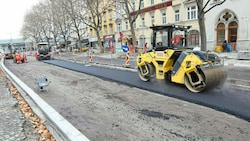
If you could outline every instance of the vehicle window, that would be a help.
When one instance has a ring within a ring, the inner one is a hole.
[[[160,30],[162,31],[157,31],[156,36],[156,44],[159,46],[168,46],[168,35],[166,31]]]

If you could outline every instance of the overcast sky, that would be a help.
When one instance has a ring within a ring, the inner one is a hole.
[[[34,5],[40,1],[38,0],[1,0],[0,3],[0,19],[1,17],[0,24],[0,39],[10,39],[12,36],[13,40],[15,38],[19,38],[20,36],[20,32],[23,22],[23,18],[25,13]]]

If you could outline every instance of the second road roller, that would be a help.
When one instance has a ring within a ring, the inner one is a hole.
[[[180,84],[184,84],[189,91],[196,93],[204,91],[206,89],[214,87],[223,84],[226,79],[227,73],[221,60],[217,55],[211,52],[206,52],[198,50],[193,50],[193,48],[188,48],[187,38],[191,36],[187,34],[191,26],[186,26],[171,24],[166,25],[161,25],[149,27],[152,29],[152,49],[143,52],[138,55],[136,60],[138,68],[138,74],[141,80],[145,81],[149,81],[153,78],[160,79],[166,79],[172,82]]]

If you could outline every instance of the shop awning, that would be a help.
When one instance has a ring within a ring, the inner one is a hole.
[[[105,40],[110,41],[114,40],[113,39],[113,36],[111,34],[110,36],[106,36],[105,39]]]

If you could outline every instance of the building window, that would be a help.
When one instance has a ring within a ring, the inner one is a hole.
[[[139,39],[139,46],[142,47],[145,45],[145,35],[141,35]]]
[[[106,12],[104,12],[103,15],[103,20],[106,21]]]
[[[141,0],[141,8],[144,8],[144,0]]]
[[[136,29],[136,22],[133,23],[133,28]]]
[[[193,7],[188,7],[187,12],[188,16],[187,14],[188,17],[188,21],[189,20],[197,19],[198,11],[197,6],[191,6]]]
[[[180,20],[180,15],[179,10],[175,10],[175,22],[179,22]]]
[[[113,31],[113,25],[111,24],[109,25],[110,29],[110,32],[112,35]]]
[[[217,26],[217,43],[222,44],[225,39],[225,24],[223,23],[219,23]]]
[[[132,10],[135,10],[135,2],[133,0],[132,5]]]
[[[167,23],[166,20],[166,13],[162,13],[162,24],[166,24]]]
[[[90,36],[93,36],[93,31],[94,30],[90,29]]]
[[[153,14],[151,17],[151,25],[153,26],[155,23],[155,18]]]
[[[145,18],[143,18],[145,17],[141,18],[141,26],[144,27],[145,27]]]
[[[122,28],[121,23],[118,23],[117,27],[117,31],[120,32],[122,31]]]
[[[107,34],[107,25],[104,25],[104,34]]]
[[[189,46],[195,47],[193,46],[199,46],[199,32],[196,30],[191,30],[189,33]]]
[[[237,22],[233,21],[234,22],[230,22],[228,28],[228,41],[229,43],[234,42],[238,41],[237,40],[237,34],[238,26]]]
[[[154,0],[151,0],[151,5],[154,5]]]
[[[103,34],[103,33],[100,29],[99,34],[101,37]]]
[[[128,21],[125,22],[126,30],[128,30]]]
[[[112,10],[109,10],[109,19],[112,19]]]

